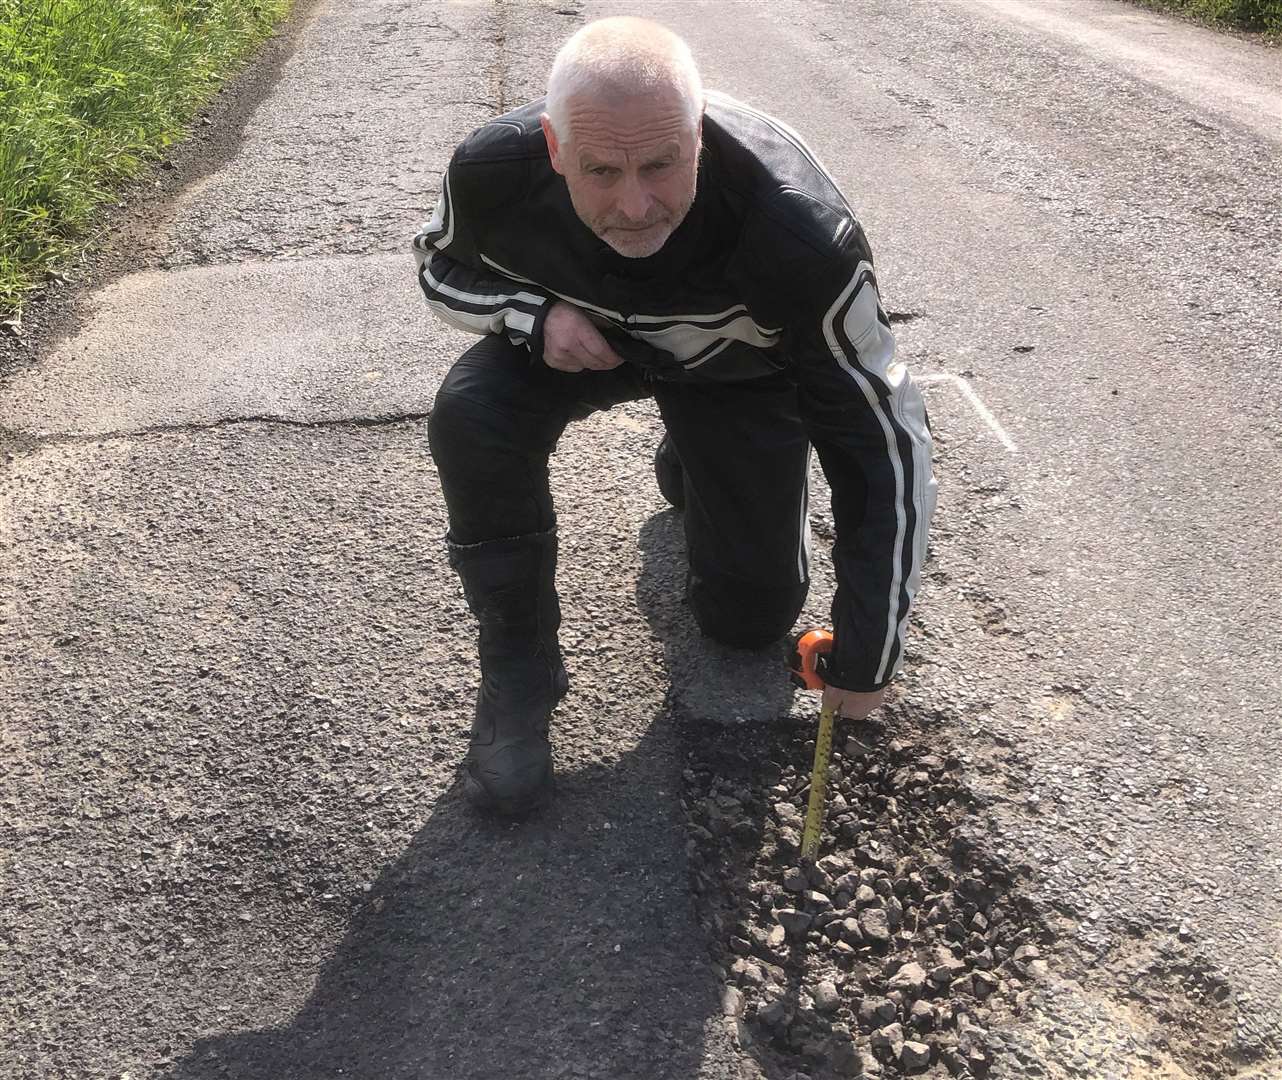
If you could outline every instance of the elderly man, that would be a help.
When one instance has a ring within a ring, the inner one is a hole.
[[[414,242],[421,286],[433,311],[454,326],[485,335],[452,367],[437,395],[428,430],[449,514],[448,552],[479,624],[480,686],[463,779],[470,800],[482,807],[517,815],[545,801],[552,788],[549,715],[569,686],[557,641],[560,613],[555,586],[556,530],[546,466],[566,423],[639,396],[655,397],[667,432],[655,458],[660,490],[683,513],[688,552],[687,600],[704,634],[733,646],[759,649],[789,632],[808,591],[807,479],[812,444],[830,482],[837,533],[834,641],[825,702],[857,718],[876,708],[900,663],[905,628],[925,552],[934,492],[925,408],[903,365],[892,363],[893,336],[880,304],[869,245],[848,203],[803,141],[782,123],[730,98],[705,94],[687,46],[667,29],[638,18],[611,18],[586,25],[565,44],[553,64],[546,97],[493,120],[470,135],[452,157],[435,214]]]

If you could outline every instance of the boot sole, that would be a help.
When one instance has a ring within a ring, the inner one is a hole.
[[[550,768],[543,783],[527,795],[517,798],[498,798],[465,769],[462,776],[465,796],[473,807],[483,812],[504,817],[522,817],[542,808],[551,803],[554,793],[554,779]]]

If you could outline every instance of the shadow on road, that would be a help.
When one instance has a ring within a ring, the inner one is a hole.
[[[666,810],[643,761],[635,771],[624,761],[618,768],[580,772],[563,780],[557,807],[537,820],[513,827],[477,819],[454,788],[440,799],[431,817],[401,858],[386,870],[356,914],[334,957],[319,974],[311,997],[288,1028],[204,1039],[171,1075],[189,1080],[235,1077],[279,1080],[339,1076],[368,1080],[398,1077],[556,1077],[695,1076],[703,1053],[703,1023],[716,1000],[702,950],[690,953],[691,926],[682,865],[653,866],[655,822]],[[635,797],[604,826],[610,793],[618,784],[639,785]]]
[[[288,1026],[202,1039],[168,1074],[170,1080],[347,1078],[377,1080],[396,1078],[729,1077],[738,1075],[719,1017],[718,993],[688,887],[679,796],[681,765],[666,710],[654,718],[636,748],[607,764],[560,773],[556,804],[534,820],[512,825],[483,819],[469,809],[456,786],[441,796],[421,830],[360,903],[334,956],[320,971],[309,998]],[[647,550],[647,567],[682,563],[679,527]]]
[[[482,819],[469,809],[456,786],[441,796],[422,829],[356,908],[345,936],[318,976],[310,997],[288,1026],[205,1038],[168,1073],[169,1080],[276,1080],[430,1078],[727,1078],[741,1075],[720,1014],[720,981],[709,971],[709,938],[699,926],[689,884],[680,796],[685,755],[666,707],[653,721],[634,750],[607,764],[560,773],[555,806],[531,821],[511,824]],[[708,665],[731,664],[729,671],[755,671],[739,693],[726,685],[722,702],[729,715],[762,708],[761,687],[774,687],[767,709],[786,713],[791,695],[774,654],[723,656],[700,638],[679,598],[685,563],[679,517],[664,513],[650,519],[641,532],[644,566],[636,591],[643,611],[663,643],[675,680],[686,683]]]

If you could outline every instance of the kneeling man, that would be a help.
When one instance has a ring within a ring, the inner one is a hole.
[[[660,489],[683,513],[689,560],[687,598],[703,633],[735,647],[760,648],[789,632],[808,589],[807,477],[813,445],[832,489],[838,586],[832,607],[834,645],[825,700],[845,716],[863,717],[881,702],[885,686],[898,669],[935,497],[924,403],[902,364],[893,363],[894,340],[879,298],[869,245],[848,203],[806,145],[787,126],[749,106],[704,90],[687,46],[666,28],[632,17],[589,23],[565,43],[552,68],[546,97],[489,122],[469,136],[453,155],[434,216],[414,241],[419,281],[431,308],[448,323],[484,336],[457,361],[438,391],[428,431],[449,515],[448,549],[478,623],[481,681],[463,779],[470,799],[482,807],[517,815],[545,801],[552,787],[549,716],[569,685],[559,649],[555,518],[548,483],[548,459],[568,422],[625,401],[653,395],[668,433],[655,456]]]

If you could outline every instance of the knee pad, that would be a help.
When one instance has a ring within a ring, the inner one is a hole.
[[[803,606],[808,592],[808,582],[784,586],[769,586],[727,578],[692,573],[687,581],[687,597],[697,623],[705,635],[725,645],[743,649],[760,649],[788,634]]]

